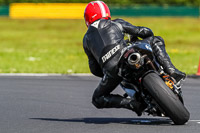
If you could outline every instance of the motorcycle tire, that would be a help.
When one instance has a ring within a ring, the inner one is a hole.
[[[148,91],[161,108],[162,108],[169,118],[177,125],[182,125],[186,123],[189,120],[190,114],[183,104],[179,99],[173,92],[164,82],[161,78],[157,73],[152,72],[150,73],[149,73],[145,76],[144,77],[142,81],[142,86],[143,84],[144,88],[148,90]]]

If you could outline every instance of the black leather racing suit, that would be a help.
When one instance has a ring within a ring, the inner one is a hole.
[[[152,43],[153,39],[153,32],[148,28],[135,26],[121,19],[109,20],[101,19],[96,21],[88,27],[88,30],[84,37],[83,42],[83,46],[86,54],[87,54],[89,61],[89,66],[92,74],[99,77],[103,77],[100,83],[96,89],[93,95],[92,103],[98,108],[109,108],[113,107],[118,108],[126,108],[130,109],[129,104],[130,101],[123,97],[119,95],[114,95],[110,94],[119,84],[121,82],[121,78],[117,74],[118,70],[117,65],[121,54],[121,50],[126,47],[126,43],[124,39],[124,34],[127,33],[131,35],[136,38],[139,37],[151,43]]]
[[[87,32],[84,37],[83,42],[83,46],[86,54],[87,54],[89,61],[89,66],[92,73],[97,76],[102,77],[103,75],[103,71],[109,71],[112,75],[113,70],[118,62],[119,56],[121,55],[120,52],[126,45],[124,39],[124,33],[127,33],[133,36],[142,38],[143,39],[153,36],[153,32],[148,28],[144,27],[140,27],[134,26],[131,24],[121,19],[111,20],[102,19],[97,21],[96,21],[92,24],[89,27]]]

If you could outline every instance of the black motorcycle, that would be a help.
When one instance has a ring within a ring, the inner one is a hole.
[[[119,66],[119,75],[124,78],[120,85],[126,92],[123,96],[128,97],[134,98],[146,105],[146,108],[143,113],[148,113],[148,115],[158,116],[165,117],[169,117],[175,124],[180,125],[185,124],[189,120],[190,114],[186,108],[185,108],[182,94],[180,82],[176,83],[175,79],[164,72],[162,66],[159,65],[154,56],[150,45],[146,43],[135,43],[137,44],[132,44],[122,50],[122,55],[120,59]]]

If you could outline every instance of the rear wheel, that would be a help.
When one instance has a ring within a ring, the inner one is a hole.
[[[147,74],[143,79],[142,83],[143,85],[148,91],[156,101],[159,105],[164,111],[171,119],[175,124],[180,125],[184,124],[189,120],[190,114],[179,99],[172,91],[164,82],[159,76],[158,74],[152,72],[152,73]]]

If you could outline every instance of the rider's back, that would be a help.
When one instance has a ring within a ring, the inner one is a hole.
[[[125,46],[124,39],[124,35],[121,30],[119,25],[115,21],[103,19],[99,19],[101,20],[96,21],[92,24],[89,27],[87,32],[84,37],[84,48],[87,54],[90,54],[90,56],[93,56],[103,69],[112,73],[114,72],[118,62],[119,58],[121,54],[120,53],[121,49]]]

